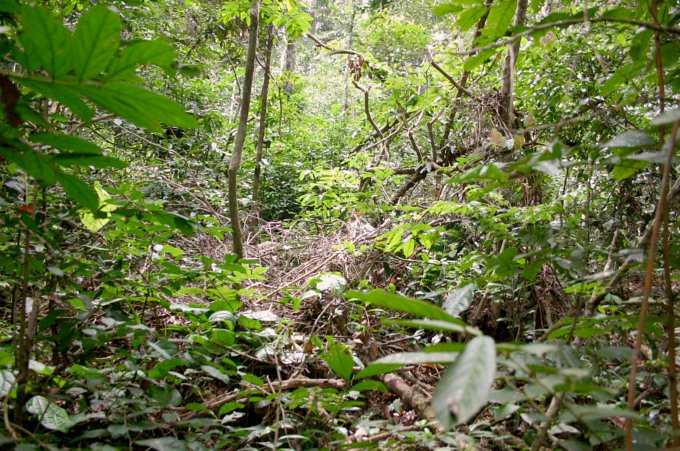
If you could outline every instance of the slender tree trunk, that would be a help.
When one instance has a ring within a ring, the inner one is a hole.
[[[285,52],[285,61],[284,68],[287,75],[296,71],[296,43],[295,39],[289,37],[288,40]],[[284,91],[287,96],[289,96],[293,93],[295,89],[294,84],[287,77],[284,87]]]
[[[344,95],[342,113],[343,118],[347,114],[349,103],[349,89],[350,79],[351,75],[349,69],[349,65],[345,69],[345,76]],[[354,38],[354,29],[355,23],[356,9],[355,0],[352,0],[352,9],[350,19],[349,31],[348,33],[349,35],[347,48],[352,50]]]
[[[520,48],[520,40],[518,39],[509,45],[508,51],[503,68],[502,81],[501,113],[503,122],[506,127],[511,130],[514,128],[516,120],[514,112],[513,88],[514,82],[514,71]],[[518,0],[514,24],[516,26],[523,26],[526,21],[526,17],[528,0]]]
[[[264,67],[264,76],[261,93],[261,105],[258,138],[256,153],[256,164],[253,179],[252,211],[259,222],[259,191],[265,134],[266,132],[266,124],[268,105],[268,95],[270,79],[271,58],[274,39],[274,32],[273,25],[269,25],[267,35],[267,40]]]
[[[232,155],[228,170],[228,199],[233,241],[233,249],[240,259],[244,257],[242,231],[239,217],[237,183],[237,177],[240,166],[246,135],[246,128],[248,119],[254,72],[254,67],[256,52],[259,18],[260,0],[254,0],[250,12],[249,42],[246,61],[246,69],[243,84],[243,90],[241,98],[239,122]]]

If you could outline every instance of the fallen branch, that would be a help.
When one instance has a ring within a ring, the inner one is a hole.
[[[433,422],[437,421],[436,416],[431,406],[431,398],[420,392],[398,375],[393,373],[388,373],[381,377],[382,381],[390,390],[394,394],[407,403],[417,413],[419,417]],[[436,429],[441,431],[441,426],[437,424]]]

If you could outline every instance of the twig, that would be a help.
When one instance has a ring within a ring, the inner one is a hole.
[[[461,56],[473,55],[483,51],[505,46],[517,40],[532,34],[537,31],[553,28],[566,27],[573,25],[586,24],[586,18],[580,18],[578,19],[568,19],[541,24],[537,24],[521,32],[511,36],[504,40],[480,47],[461,52],[451,52],[451,54]],[[672,27],[664,27],[653,23],[632,19],[627,19],[607,17],[597,17],[587,20],[591,23],[614,23],[638,26],[667,33],[680,35],[680,28]]]
[[[637,361],[640,355],[647,319],[649,299],[651,292],[656,250],[658,239],[663,217],[663,211],[666,204],[666,197],[668,193],[673,156],[680,121],[675,121],[668,142],[666,159],[664,164],[659,196],[657,203],[651,238],[647,257],[646,270],[640,315],[631,361],[631,370],[629,380],[627,402],[629,411],[633,411],[635,406],[635,399],[637,371]],[[625,447],[627,451],[633,449],[633,418],[626,418],[625,429]]]
[[[297,378],[288,380],[268,382],[265,386],[259,387],[242,382],[241,386],[246,389],[222,395],[205,402],[203,405],[210,410],[214,410],[219,408],[227,403],[242,399],[246,399],[256,392],[264,394],[270,394],[275,392],[286,391],[304,387],[314,387],[343,389],[346,385],[346,381],[339,379],[319,379]],[[190,411],[182,414],[182,419],[185,420],[195,417],[199,412]]]
[[[471,91],[470,91],[457,81],[436,62],[428,48],[425,51],[425,55],[428,60],[432,66],[446,78],[458,91],[458,93],[462,93],[466,95],[471,98],[475,99],[476,98]]]

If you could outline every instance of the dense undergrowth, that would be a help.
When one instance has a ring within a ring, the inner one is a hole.
[[[677,159],[680,12],[676,3],[660,1],[595,5],[520,0],[431,2],[288,1],[46,2],[40,7],[13,0],[0,4],[0,162],[0,393],[3,416],[0,446],[17,449],[618,449],[654,449],[679,445],[674,308],[680,262]],[[239,124],[246,144],[237,172],[241,237],[230,222],[227,182],[239,142]],[[257,38],[254,96],[250,111],[239,104],[248,66],[247,44]],[[244,242],[242,259],[234,253],[234,239]]]

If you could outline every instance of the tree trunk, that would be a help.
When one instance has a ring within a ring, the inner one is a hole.
[[[250,14],[249,41],[246,62],[246,68],[240,105],[240,111],[239,122],[232,155],[228,170],[228,199],[233,241],[233,251],[240,258],[244,258],[242,230],[240,224],[238,204],[237,177],[240,166],[246,135],[246,129],[249,112],[256,55],[260,0],[253,0]]]
[[[266,132],[266,124],[268,104],[268,94],[270,78],[271,58],[274,39],[274,32],[273,25],[269,25],[267,35],[267,41],[265,54],[264,71],[264,76],[261,93],[261,105],[258,138],[256,153],[256,162],[253,179],[253,188],[252,201],[253,199],[252,211],[259,223],[259,191],[265,134]]]
[[[344,93],[342,113],[342,118],[347,114],[349,103],[349,87],[351,75],[349,69],[349,65],[345,69],[345,80]],[[352,0],[352,10],[350,18],[349,31],[349,35],[347,48],[352,50],[354,38],[354,29],[355,23],[356,9],[355,0]]]
[[[289,96],[294,93],[295,88],[293,83],[288,79],[288,74],[292,73],[296,71],[296,44],[295,40],[289,36],[285,52],[285,57],[284,68],[287,76],[286,81],[284,85],[284,91],[287,96]]]
[[[513,90],[514,80],[514,71],[520,48],[520,40],[518,39],[509,45],[508,52],[503,67],[502,80],[501,113],[501,117],[504,126],[511,130],[515,127],[516,118],[514,112]],[[523,26],[526,21],[526,17],[528,0],[518,0],[514,24],[516,26]]]

